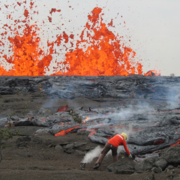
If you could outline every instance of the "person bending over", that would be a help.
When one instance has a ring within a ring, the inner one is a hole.
[[[118,161],[118,159],[117,150],[119,145],[123,145],[126,152],[129,156],[131,159],[132,157],[132,156],[130,152],[127,147],[126,141],[127,139],[127,134],[125,133],[121,133],[123,134],[118,134],[112,137],[105,145],[98,159],[95,164],[94,169],[98,169],[100,166],[105,156],[111,148],[113,159],[114,162]]]

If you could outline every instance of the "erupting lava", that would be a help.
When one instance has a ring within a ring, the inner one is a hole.
[[[136,54],[130,47],[126,47],[121,41],[121,37],[115,34],[107,28],[107,24],[103,23],[102,13],[102,9],[96,6],[88,16],[88,21],[85,26],[85,27],[80,36],[80,41],[77,41],[75,50],[66,48],[65,60],[58,64],[61,71],[51,73],[51,75],[65,75],[69,76],[73,75],[82,76],[108,76],[119,75],[126,76],[132,74],[143,74],[142,67],[142,63],[136,62],[134,58]],[[8,72],[0,63],[0,75],[19,76],[42,76],[46,74],[53,59],[53,54],[56,54],[56,50],[53,45],[59,46],[63,43],[67,44],[70,41],[72,48],[74,45],[74,34],[69,35],[64,32],[56,36],[58,38],[53,42],[47,41],[48,52],[45,52],[40,46],[41,39],[38,35],[39,28],[35,25],[29,25],[32,18],[31,13],[26,9],[24,9],[24,15],[25,19],[22,21],[14,20],[15,25],[13,27],[6,25],[2,26],[7,32],[1,34],[2,37],[8,35],[7,31],[13,31],[13,36],[7,38],[11,45],[9,47],[13,53],[13,55],[8,55],[1,51],[2,56],[0,56],[1,60],[5,61],[13,66]],[[23,36],[19,32],[20,26],[16,28],[18,23],[24,23]],[[155,70],[153,73],[147,73],[143,75],[159,75]],[[61,12],[61,10],[57,10],[53,8],[50,12],[51,16],[53,12]],[[4,46],[3,37],[0,40],[0,46]],[[33,7],[34,3],[30,3],[30,11],[33,11]],[[114,27],[112,19],[108,26]],[[48,16],[49,22],[52,23],[52,18]],[[57,66],[53,69],[58,69]],[[11,15],[8,17],[12,19]]]
[[[134,58],[136,53],[130,48],[125,46],[121,45],[120,37],[116,36],[107,28],[106,24],[102,22],[101,13],[102,9],[97,7],[96,6],[88,17],[88,21],[86,24],[85,28],[82,32],[80,38],[81,36],[81,41],[78,41],[76,45],[77,46],[76,50],[72,52],[68,52],[66,55],[66,60],[63,64],[69,64],[70,66],[66,75],[72,75],[91,76],[96,75],[94,76],[107,75],[109,76],[114,75],[122,75],[126,76],[130,74],[142,74],[142,66],[140,63],[134,64],[133,58]],[[86,50],[84,51],[83,45],[85,46]]]
[[[44,75],[45,73],[45,67],[48,67],[52,59],[52,55],[45,56],[40,60],[41,55],[45,54],[43,50],[38,45],[40,40],[37,36],[36,31],[37,31],[37,27],[32,25],[33,26],[28,26],[26,23],[26,27],[23,32],[25,34],[21,37],[18,32],[15,32],[15,36],[14,38],[10,37],[8,38],[12,45],[12,48],[14,52],[13,56],[9,57],[8,59],[5,55],[4,58],[5,58],[7,62],[14,64],[13,69],[5,73],[1,74],[2,75],[24,76],[37,76]]]

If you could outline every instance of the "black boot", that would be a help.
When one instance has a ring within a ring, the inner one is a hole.
[[[101,163],[96,163],[93,169],[98,169],[100,167]]]

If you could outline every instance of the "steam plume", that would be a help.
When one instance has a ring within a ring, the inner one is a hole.
[[[82,163],[90,163],[94,160],[93,159],[99,156],[102,150],[103,149],[99,146],[98,146],[86,154],[82,161]]]

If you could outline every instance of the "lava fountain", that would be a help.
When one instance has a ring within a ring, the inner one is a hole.
[[[82,76],[112,76],[116,75],[127,76],[131,74],[138,74],[143,75],[143,65],[135,60],[136,53],[129,47],[128,47],[121,42],[122,37],[118,34],[116,35],[108,29],[108,25],[113,27],[113,19],[107,26],[103,21],[103,17],[102,8],[98,7],[95,7],[88,16],[87,22],[80,36],[80,40],[76,42],[74,50],[66,48],[65,59],[55,65],[54,69],[62,69],[51,73],[51,75]],[[14,25],[10,25],[4,24],[3,28],[5,32],[1,34],[0,44],[1,48],[5,45],[4,36],[7,37],[10,44],[9,48],[12,54],[8,56],[4,51],[0,51],[0,58],[12,67],[12,68],[8,70],[0,63],[0,75],[17,76],[44,76],[49,69],[50,64],[53,59],[53,54],[56,54],[55,44],[58,47],[63,44],[71,43],[72,48],[74,45],[74,34],[68,34],[63,31],[58,34],[55,41],[47,40],[47,45],[48,49],[46,53],[40,46],[41,39],[39,36],[39,29],[37,24],[30,25],[33,14],[32,12],[34,5],[31,1],[29,11],[24,5],[24,20],[14,20]],[[54,8],[50,10],[50,14],[55,13],[60,13],[61,11]],[[157,71],[153,71],[153,74],[151,73],[144,73],[144,75],[158,75]],[[23,34],[19,32],[22,27],[17,23],[24,23],[23,28]],[[8,36],[8,31],[14,32],[12,36]],[[49,22],[52,22],[52,18],[48,16]],[[13,20],[11,14],[9,14],[9,18]],[[18,1],[17,5],[22,5]]]

